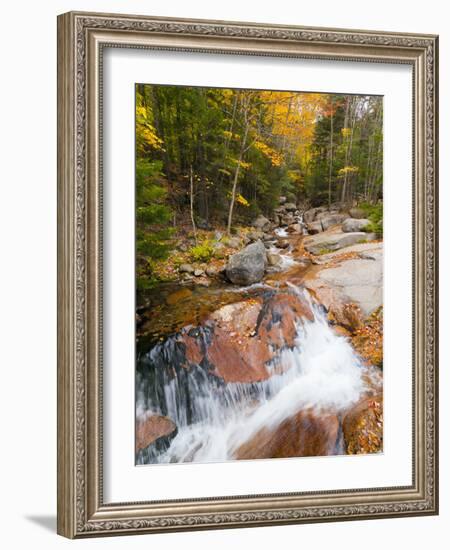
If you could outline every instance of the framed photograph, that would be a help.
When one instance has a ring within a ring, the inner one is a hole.
[[[438,514],[437,381],[437,189],[438,37],[426,35],[71,12],[58,17],[58,533],[71,538],[111,535]]]

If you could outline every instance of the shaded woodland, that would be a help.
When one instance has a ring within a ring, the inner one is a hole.
[[[154,263],[167,257],[177,245],[179,236],[187,231],[197,247],[199,230],[220,230],[230,235],[240,226],[249,225],[260,214],[270,217],[282,197],[306,209],[339,203],[341,207],[360,205],[380,205],[382,198],[382,132],[383,114],[381,97],[349,95],[146,85],[138,84],[136,88],[136,240],[138,288],[146,288],[154,278]]]

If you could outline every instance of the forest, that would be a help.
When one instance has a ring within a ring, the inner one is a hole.
[[[180,236],[189,232],[195,246],[199,247],[199,231],[219,229],[230,236],[238,226],[248,226],[259,214],[270,217],[282,197],[302,207],[303,211],[313,207],[339,205],[379,205],[382,200],[382,130],[383,114],[381,97],[373,96],[213,88],[168,86],[137,84],[136,89],[136,241],[138,288],[146,288],[158,278],[155,267],[158,262],[167,258]]]

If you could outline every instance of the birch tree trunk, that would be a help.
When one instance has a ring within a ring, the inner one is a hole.
[[[194,182],[192,164],[190,167],[190,213],[193,230],[195,243],[198,244],[196,226],[194,216]]]
[[[329,170],[328,193],[328,204],[329,210],[331,207],[331,200],[332,178],[333,154],[333,135],[334,131],[333,116],[333,102],[331,99],[330,120],[330,141],[329,164]]]
[[[345,167],[348,167],[351,160],[351,157],[353,141],[354,129],[356,121],[356,103],[354,98],[352,100],[350,109],[350,101],[351,100],[347,99],[348,103],[347,104],[348,113],[346,110],[346,115],[347,123],[343,123],[345,128],[348,123],[348,116],[350,119],[350,136],[347,145],[346,153],[345,158]],[[347,170],[344,175],[344,179],[341,198],[341,203],[345,203],[347,192],[348,174]]]
[[[250,121],[246,120],[244,135],[241,144],[239,156],[233,180],[232,192],[228,216],[227,230],[227,234],[230,235],[231,233],[232,218],[236,195],[237,186],[240,170],[241,164],[246,146],[247,139],[249,128],[249,122]]]

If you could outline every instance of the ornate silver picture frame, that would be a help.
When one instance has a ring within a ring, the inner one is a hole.
[[[430,35],[297,27],[246,23],[160,18],[139,16],[69,12],[58,17],[58,533],[69,538],[189,530],[428,515],[438,514],[438,314],[437,310],[438,222],[437,164],[438,144],[438,37]],[[412,67],[413,180],[408,198],[412,201],[413,270],[412,387],[412,484],[404,486],[294,492],[207,497],[154,500],[150,488],[147,501],[104,502],[103,443],[103,182],[102,123],[103,56],[104,48],[133,48],[214,54],[241,54],[284,58],[402,64]]]

